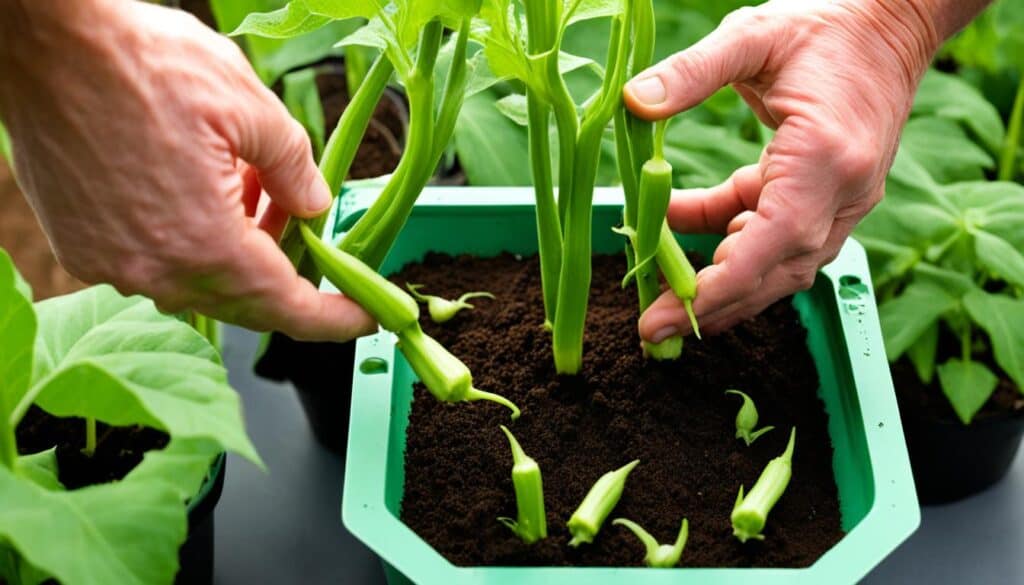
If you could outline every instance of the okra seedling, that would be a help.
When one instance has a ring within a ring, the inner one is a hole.
[[[547,537],[547,529],[541,471],[536,461],[528,456],[508,428],[502,425],[501,429],[508,439],[513,459],[512,479],[516,495],[517,509],[517,519],[502,517],[497,519],[526,543],[530,544]]]
[[[300,223],[300,230],[310,255],[323,275],[343,293],[358,303],[387,330],[397,334],[400,348],[414,371],[427,388],[437,399],[448,402],[487,400],[501,404],[512,410],[512,419],[518,418],[520,411],[513,403],[499,395],[474,388],[470,369],[435,340],[424,333],[419,324],[419,307],[412,297],[356,258],[321,241],[305,223]]]
[[[455,300],[450,300],[434,295],[426,295],[419,292],[423,288],[423,284],[413,284],[407,283],[406,287],[416,300],[427,303],[430,316],[434,322],[440,324],[451,320],[460,311],[464,309],[471,309],[475,307],[466,301],[475,298],[484,298],[495,299],[494,294],[487,292],[471,292],[465,293]]]
[[[570,518],[567,525],[573,538],[568,544],[573,547],[578,547],[581,543],[591,543],[606,519],[617,504],[623,492],[626,480],[630,472],[639,464],[639,460],[635,460],[618,469],[602,475],[591,488],[580,505]]]
[[[671,568],[678,564],[684,550],[688,537],[688,520],[683,518],[676,540],[672,545],[666,544],[660,545],[652,535],[639,525],[625,518],[618,518],[613,521],[613,525],[620,525],[626,527],[639,539],[646,549],[644,561],[647,566],[654,568]]]
[[[787,447],[782,455],[771,460],[765,468],[757,481],[745,497],[742,485],[741,486],[731,516],[731,521],[735,536],[743,543],[750,539],[764,540],[763,530],[770,512],[784,492],[791,478],[792,472],[792,459],[795,442],[795,428],[793,428]]]
[[[742,391],[731,389],[724,392],[727,394],[734,394],[742,397],[743,403],[737,414],[735,422],[736,430],[736,438],[744,440],[747,446],[751,445],[757,438],[773,429],[773,426],[767,426],[755,431],[759,417],[756,407],[752,399]]]

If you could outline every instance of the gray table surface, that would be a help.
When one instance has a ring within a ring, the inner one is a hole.
[[[250,368],[258,342],[257,334],[230,327],[225,331],[225,356],[233,385],[241,391],[250,432],[268,467],[268,474],[235,457],[230,458],[223,497],[216,511],[216,585],[291,584],[326,585],[330,584],[381,585],[385,582],[377,557],[344,529],[339,519],[344,460],[319,446],[310,433],[296,395],[288,385],[270,383],[254,376]],[[959,503],[924,509],[921,529],[862,582],[870,584],[951,584],[996,585],[1024,584],[1024,451],[1020,452],[1010,476],[992,490]]]

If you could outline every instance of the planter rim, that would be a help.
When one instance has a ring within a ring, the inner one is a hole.
[[[608,585],[630,580],[645,584],[675,583],[737,585],[756,579],[762,585],[855,583],[914,532],[920,523],[920,514],[893,386],[884,349],[865,251],[858,242],[848,238],[836,260],[819,272],[830,283],[838,311],[838,318],[850,357],[850,372],[859,405],[856,423],[863,426],[871,472],[872,501],[866,515],[834,546],[808,568],[680,568],[660,570],[645,568],[456,566],[445,559],[386,508],[384,492],[387,469],[387,450],[392,404],[391,395],[392,367],[385,374],[361,372],[357,365],[374,358],[393,364],[396,352],[394,335],[384,332],[358,340],[353,374],[352,403],[342,508],[343,525],[380,556],[386,564],[419,583],[508,585],[515,583],[558,583],[562,585]],[[466,216],[483,207],[524,211],[534,208],[532,188],[427,187],[413,212],[418,215]],[[326,240],[335,240],[373,200],[379,188],[352,186],[352,190],[340,198],[327,224]],[[621,189],[599,187],[594,194],[594,207],[622,207]]]

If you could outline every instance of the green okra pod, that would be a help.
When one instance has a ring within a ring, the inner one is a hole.
[[[658,265],[670,287],[679,299],[683,302],[694,332],[699,340],[701,336],[697,319],[693,309],[693,303],[697,294],[697,283],[696,272],[672,233],[666,220],[662,225],[659,245],[656,256]]]
[[[573,537],[569,543],[570,546],[576,547],[583,543],[591,543],[606,519],[617,504],[623,492],[628,475],[639,464],[640,460],[635,460],[618,469],[602,475],[591,488],[580,505],[570,518],[567,525]]]
[[[528,545],[547,537],[547,528],[541,470],[536,461],[527,455],[509,429],[502,424],[501,429],[508,439],[513,459],[512,479],[517,501],[517,519],[502,517],[497,519],[506,526]]]
[[[750,539],[764,540],[763,532],[770,511],[784,493],[792,475],[792,459],[795,443],[795,428],[793,428],[787,447],[783,454],[771,460],[762,472],[756,483],[745,496],[741,485],[731,516],[734,536],[744,543]]]
[[[646,549],[644,561],[647,566],[654,568],[670,568],[676,566],[680,560],[688,538],[688,520],[683,518],[675,543],[660,545],[652,535],[639,525],[625,518],[618,518],[613,521],[613,525],[620,525],[626,527],[639,539]]]
[[[744,440],[747,446],[751,445],[754,441],[762,435],[772,430],[774,426],[767,426],[755,431],[759,418],[758,412],[753,401],[746,393],[735,389],[725,390],[725,394],[734,394],[742,397],[743,403],[737,414],[735,421],[736,433],[736,438]]]
[[[423,285],[406,283],[406,287],[416,300],[427,303],[430,316],[435,323],[441,324],[451,320],[461,310],[474,308],[474,306],[466,301],[475,298],[484,298],[495,299],[494,294],[487,292],[470,292],[462,294],[458,299],[452,300],[433,295],[426,295],[419,292]]]

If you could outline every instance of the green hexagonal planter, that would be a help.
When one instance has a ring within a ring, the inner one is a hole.
[[[811,585],[855,583],[907,538],[918,527],[920,515],[863,249],[851,239],[834,262],[822,270],[812,289],[796,296],[794,304],[809,332],[808,345],[817,365],[834,448],[834,468],[846,536],[810,567],[798,569],[683,568],[659,570],[639,568],[463,567],[452,565],[398,519],[404,481],[403,456],[414,375],[395,347],[392,334],[382,333],[359,341],[356,356],[342,514],[345,526],[383,559],[390,583],[499,585],[553,583],[561,585],[608,585],[628,582],[637,585],[679,583],[691,585],[757,583],[761,585]],[[526,254],[537,251],[531,189],[514,188],[433,188],[426,190],[382,270],[388,274],[429,251],[491,255],[504,251]],[[597,190],[594,211],[594,249],[599,252],[619,251],[623,243],[608,229],[620,222],[621,196],[616,190]],[[377,193],[369,188],[351,191],[335,213],[334,236],[348,228]],[[719,238],[702,236],[684,238],[684,244],[710,255]],[[357,367],[368,362],[377,366],[386,363],[388,367]]]

